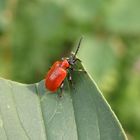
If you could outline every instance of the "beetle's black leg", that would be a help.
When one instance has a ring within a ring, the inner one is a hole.
[[[70,72],[68,74],[68,79],[72,87],[74,87],[74,85],[72,80],[72,76]]]
[[[60,94],[57,96],[62,97],[64,86],[64,81],[63,81],[60,86]]]
[[[75,89],[72,77],[71,72],[70,73],[69,71],[68,76],[69,83],[72,89],[75,90]]]
[[[81,69],[70,68],[72,71],[81,72],[87,73],[85,70]]]
[[[77,58],[74,60],[74,63],[78,62],[77,61],[81,62],[81,60]]]

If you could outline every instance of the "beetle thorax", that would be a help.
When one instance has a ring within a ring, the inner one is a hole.
[[[61,66],[61,67],[65,69],[69,68],[70,65],[68,61],[66,60],[68,59],[66,59],[62,61]]]

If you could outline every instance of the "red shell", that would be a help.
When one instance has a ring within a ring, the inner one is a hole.
[[[69,64],[67,60],[62,60],[64,61],[57,61],[53,64],[51,68],[48,72],[45,78],[45,85],[47,89],[53,92],[57,91],[57,90],[60,86],[62,82],[63,82],[67,75],[67,73],[66,69],[69,68]]]

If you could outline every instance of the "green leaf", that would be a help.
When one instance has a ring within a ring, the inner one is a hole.
[[[73,87],[72,89],[67,80],[65,82],[64,92],[62,98],[58,97],[58,94],[50,94],[50,92],[45,89],[44,84],[44,80],[38,83],[29,85],[17,83],[15,82],[3,79],[0,79],[0,140],[7,140],[5,139],[14,140],[24,140],[28,139],[33,140],[63,140],[61,139],[68,140],[126,140],[125,135],[117,119],[114,114],[97,87],[89,76],[83,72],[73,72],[74,89]]]

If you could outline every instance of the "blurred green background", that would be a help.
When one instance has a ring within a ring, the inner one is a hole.
[[[140,63],[140,1],[138,0],[70,0],[72,1],[64,0],[0,0],[0,77],[2,77],[24,83],[34,83],[43,79],[48,69],[52,63],[63,56],[67,56],[76,44],[81,35],[84,35],[84,39],[81,46],[81,49],[78,54],[86,68],[96,82],[117,115],[124,128],[129,140],[140,140]]]

